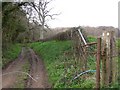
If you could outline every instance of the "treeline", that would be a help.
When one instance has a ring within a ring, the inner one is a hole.
[[[27,28],[27,23],[26,19],[27,21],[26,15],[22,9],[21,10],[22,3],[5,2],[2,2],[2,48],[3,54],[4,56],[4,51],[8,49],[10,45],[16,43],[18,38],[18,35],[23,32],[25,32],[28,27]]]
[[[41,27],[37,22],[33,20],[35,22],[33,23],[34,22],[30,22],[30,18],[28,17],[31,17],[33,19],[35,18],[31,16],[33,15],[29,15],[28,13],[32,13],[31,9],[30,8],[26,8],[26,9],[23,7],[27,7],[27,6],[32,8],[34,6],[30,6],[31,4],[34,5],[33,3],[25,2],[2,2],[2,47],[3,51],[7,49],[8,47],[9,49],[9,45],[14,43],[19,42],[21,43],[34,41],[39,39],[40,37],[40,31]]]

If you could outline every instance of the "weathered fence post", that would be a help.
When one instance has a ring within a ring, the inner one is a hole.
[[[110,68],[111,72],[110,70],[111,77],[109,77],[110,81],[111,82],[115,82],[116,78],[116,71],[117,67],[115,66],[117,66],[114,58],[112,57],[116,56],[117,50],[116,52],[115,43],[115,32],[113,31],[111,31],[110,45],[110,60],[111,70]]]
[[[114,52],[113,45],[114,47],[113,43],[114,45],[113,41],[114,37],[113,39],[114,33],[113,31],[105,31],[104,33],[103,31],[102,38],[102,79],[103,87],[109,87],[111,84],[113,80],[113,50]]]
[[[96,86],[97,90],[99,90],[100,86],[100,65],[101,53],[101,38],[98,38],[97,41],[97,54],[96,67]]]

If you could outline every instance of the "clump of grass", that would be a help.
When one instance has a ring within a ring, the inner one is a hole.
[[[19,44],[12,44],[14,45],[10,45],[10,46],[7,50],[3,52],[2,63],[2,68],[10,62],[17,58],[20,53],[21,49],[21,45]]]
[[[80,88],[96,88],[94,87],[95,85],[95,81],[91,80],[86,80],[81,84]]]
[[[96,42],[97,40],[98,39],[92,36],[89,36],[87,39],[88,42]]]

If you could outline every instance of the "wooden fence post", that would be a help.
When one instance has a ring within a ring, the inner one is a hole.
[[[116,78],[116,72],[117,66],[115,61],[114,56],[116,56],[117,52],[115,46],[115,32],[113,31],[111,31],[110,42],[110,67],[111,65],[110,70],[111,70],[110,73],[111,76],[109,77],[110,85],[114,82],[115,82]]]
[[[110,34],[110,59],[109,57],[110,61],[110,69],[109,82],[110,84],[108,85],[111,85],[113,78],[113,50],[114,52],[113,47],[113,43],[114,45],[113,41],[113,37],[114,33],[113,30]]]
[[[96,86],[97,90],[101,89],[100,88],[100,65],[101,53],[101,38],[97,38],[97,54],[96,67]]]
[[[113,78],[113,50],[114,52],[113,45],[114,47],[113,43],[114,45],[113,41],[114,33],[113,31],[104,31],[102,37],[102,56],[103,54],[102,59],[102,79],[103,87],[108,87],[112,84]]]
[[[104,87],[106,83],[105,84],[106,78],[106,32],[103,32],[102,37],[102,86]]]

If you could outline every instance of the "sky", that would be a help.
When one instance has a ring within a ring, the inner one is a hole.
[[[58,27],[72,27],[76,26],[75,27],[80,25],[81,26],[95,26],[93,27],[102,26],[109,26],[118,27],[118,3],[120,0],[53,0],[50,5],[49,7],[53,7],[54,8],[51,13],[61,13],[60,15],[55,17],[57,19],[48,22],[49,26],[53,28]]]

